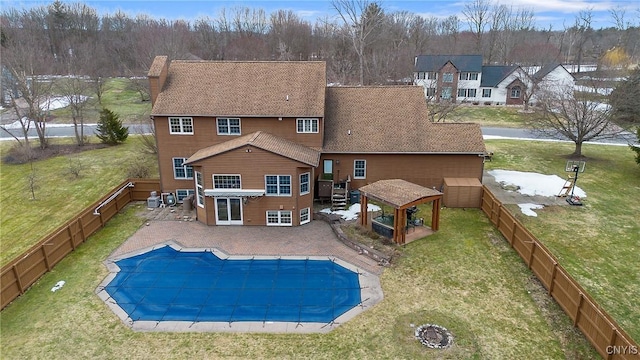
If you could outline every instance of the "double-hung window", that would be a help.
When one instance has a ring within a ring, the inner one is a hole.
[[[297,133],[318,133],[318,121],[320,121],[316,118],[300,118],[298,119],[297,120]]]
[[[292,212],[285,210],[271,210],[266,212],[267,226],[292,226]]]
[[[291,196],[291,175],[265,175],[265,191],[267,196]]]
[[[217,133],[220,135],[241,135],[240,119],[238,118],[217,118]]]
[[[490,98],[491,96],[491,89],[483,89],[482,92],[482,97],[485,98]]]
[[[478,80],[478,73],[474,72],[461,72],[459,76],[459,79],[462,80]]]
[[[310,208],[304,208],[300,210],[300,225],[305,224],[310,222]]]
[[[309,193],[310,191],[310,173],[306,173],[300,174],[299,178],[300,184],[300,195],[305,195]]]
[[[189,135],[193,134],[193,119],[190,117],[169,117],[169,124],[170,134],[184,134]]]
[[[443,82],[448,83],[454,82],[453,81],[453,73],[443,73]]]
[[[204,207],[204,193],[203,178],[201,172],[195,172],[196,178],[196,185],[197,201],[197,205],[201,207]]]
[[[521,92],[521,88],[518,86],[516,86],[511,88],[510,97],[515,99],[520,98]]]
[[[366,177],[366,160],[354,160],[354,178],[357,179],[365,179]]]
[[[186,158],[173,158],[173,163],[174,179],[193,179],[193,167],[189,165],[184,165],[184,161],[186,161]]]
[[[437,72],[428,72],[427,75],[427,79],[430,80],[437,80]]]
[[[241,189],[241,179],[240,175],[222,175],[214,174],[213,179],[214,189]]]

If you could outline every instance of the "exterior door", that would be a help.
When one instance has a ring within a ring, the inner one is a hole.
[[[243,225],[242,216],[242,202],[241,198],[216,198],[215,201],[216,221],[216,225]]]

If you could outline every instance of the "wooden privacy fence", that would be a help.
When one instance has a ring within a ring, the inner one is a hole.
[[[579,328],[604,359],[640,359],[640,349],[630,336],[623,331],[618,325],[569,274],[547,248],[520,223],[485,186],[482,201],[482,210],[489,218],[544,286],[551,295],[572,320],[574,325]]]
[[[147,199],[152,191],[160,191],[160,180],[138,179],[128,179],[115,188],[98,201],[83,210],[75,217],[54,231],[24,253],[0,269],[0,300],[2,309],[23,293],[44,274],[49,271],[67,255],[88,239],[87,238],[101,228],[124,207],[132,201],[142,201]]]

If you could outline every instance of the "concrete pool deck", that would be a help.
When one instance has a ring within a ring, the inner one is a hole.
[[[378,277],[384,269],[376,261],[355,251],[339,241],[327,223],[316,220],[308,224],[297,227],[229,226],[210,227],[195,221],[150,221],[113,252],[105,262],[110,273],[96,290],[96,294],[111,308],[122,321],[136,331],[247,332],[300,333],[326,333],[376,304],[384,298]],[[266,322],[202,322],[180,321],[133,321],[124,310],[114,302],[104,288],[116,275],[119,270],[114,261],[147,252],[166,244],[182,251],[211,251],[221,258],[246,259],[314,259],[331,260],[359,274],[362,303],[356,306],[329,323]]]

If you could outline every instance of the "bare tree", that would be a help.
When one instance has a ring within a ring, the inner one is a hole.
[[[85,95],[88,91],[90,87],[89,79],[77,74],[59,80],[58,82],[57,91],[66,101],[71,112],[71,116],[74,127],[74,132],[76,140],[76,144],[79,146],[85,146],[84,123],[84,112],[87,105],[87,96]]]
[[[490,4],[488,0],[475,0],[469,3],[466,3],[462,12],[466,18],[469,25],[470,30],[473,34],[475,38],[475,50],[478,54],[482,52],[482,38],[489,21],[490,9]]]
[[[10,75],[13,82],[11,86],[13,91],[9,92],[11,105],[21,128],[24,143],[20,142],[15,135],[16,140],[24,146],[29,147],[28,131],[33,127],[38,135],[41,149],[48,146],[46,135],[46,119],[50,106],[52,82],[39,76],[39,71],[45,71],[47,64],[51,64],[52,59],[39,50],[45,48],[41,32],[44,26],[42,22],[45,17],[43,7],[20,12],[12,12],[11,15],[21,26],[3,29],[6,38],[2,51],[2,59],[3,65]],[[3,126],[3,130],[8,131]]]
[[[579,73],[581,70],[581,65],[583,58],[586,43],[590,40],[592,31],[591,24],[593,16],[592,11],[592,8],[578,12],[580,13],[575,17],[574,29],[577,39],[575,43],[576,51],[577,72]]]
[[[572,157],[582,157],[582,146],[584,142],[601,139],[609,139],[615,137],[623,131],[612,122],[612,111],[610,107],[597,102],[592,101],[587,98],[578,98],[571,92],[547,90],[541,92],[536,110],[528,124],[535,132],[563,140],[569,140],[575,143],[575,148]]]
[[[378,31],[385,19],[383,10],[377,3],[366,0],[332,0],[332,6],[344,23],[344,27],[345,33],[349,35],[358,58],[359,70],[359,84],[364,86],[365,56],[365,52],[368,46],[372,43],[374,34]]]

